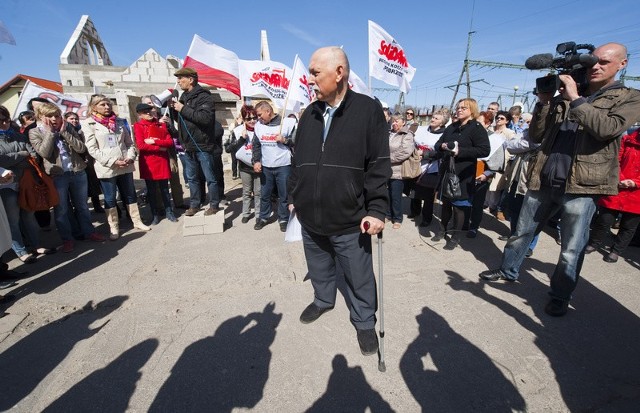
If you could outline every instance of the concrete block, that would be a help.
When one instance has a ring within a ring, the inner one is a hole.
[[[188,216],[183,215],[183,219],[184,225],[185,228],[190,227],[195,227],[199,226],[201,227],[205,225],[205,218],[204,213],[205,212],[201,211],[195,215],[190,217]]]
[[[123,75],[122,77],[122,81],[128,82],[126,81],[135,82],[140,82],[140,76],[136,74],[129,74],[127,75]]]
[[[186,227],[186,225],[183,229],[183,236],[203,235],[204,233],[204,226],[198,226]]]
[[[224,231],[224,223],[218,222],[214,222],[216,223],[209,223],[203,227],[203,233],[206,234],[216,234],[223,233]]]

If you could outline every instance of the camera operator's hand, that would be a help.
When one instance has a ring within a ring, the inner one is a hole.
[[[566,74],[562,74],[558,76],[562,83],[562,85],[559,90],[562,95],[564,99],[571,101],[577,100],[580,96],[578,92],[578,88],[576,83],[572,77]]]

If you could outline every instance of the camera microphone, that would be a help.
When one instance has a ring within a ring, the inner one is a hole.
[[[537,54],[530,57],[525,61],[525,68],[532,70],[536,70],[550,68],[554,60],[553,54],[548,53],[543,54]]]

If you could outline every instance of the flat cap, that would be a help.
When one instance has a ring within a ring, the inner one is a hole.
[[[174,76],[183,76],[197,78],[198,76],[197,72],[194,69],[190,68],[182,68],[177,70],[174,74]]]

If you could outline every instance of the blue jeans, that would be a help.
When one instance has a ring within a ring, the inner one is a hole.
[[[507,204],[509,210],[510,230],[510,235],[514,234],[516,230],[517,224],[520,214],[525,196],[520,194],[515,194],[509,193]],[[534,250],[537,244],[539,238],[539,234],[535,234],[537,235],[532,239],[529,249]]]
[[[209,198],[209,203],[211,208],[218,208],[220,200],[219,187],[215,172],[214,171],[215,165],[214,154],[207,152],[188,152],[181,158],[184,162],[186,176],[190,191],[190,208],[199,208],[201,201],[200,176],[199,171],[203,173],[207,186]]]
[[[28,242],[31,247],[36,248],[39,246],[39,226],[35,218],[33,211],[27,211],[19,207],[18,200],[18,193],[12,189],[8,188],[0,189],[0,195],[2,199],[8,219],[12,240],[12,248],[18,257],[28,254],[22,235],[21,224],[24,229],[25,234]]]
[[[259,218],[262,220],[267,220],[272,210],[271,195],[275,184],[278,192],[278,219],[279,223],[288,222],[289,216],[287,201],[287,183],[290,172],[290,165],[272,168],[262,166],[264,180],[261,189],[260,214]]]
[[[551,279],[551,290],[550,295],[559,299],[568,301],[577,284],[584,258],[584,251],[588,241],[590,223],[596,208],[596,196],[567,194],[562,191],[545,188],[540,191],[528,191],[524,199],[515,233],[510,237],[504,249],[501,269],[509,279],[517,279],[520,267],[531,242],[536,235],[541,231],[549,218],[559,211],[561,216],[560,227],[562,241],[559,259]]]
[[[60,200],[59,204],[54,207],[54,213],[57,229],[60,236],[63,241],[68,241],[73,240],[72,227],[70,219],[76,219],[80,227],[80,231],[82,235],[87,236],[94,232],[89,210],[87,205],[88,191],[88,181],[86,171],[74,172],[68,171],[61,175],[52,177]],[[73,210],[69,209],[69,196],[71,199],[76,211],[75,218],[68,215],[73,214]]]
[[[147,189],[148,199],[149,205],[153,216],[160,214],[159,213],[163,210],[171,209],[170,195],[169,193],[168,180],[153,180],[147,179],[145,181]],[[163,209],[157,204],[157,192],[159,189],[161,197],[163,204]]]
[[[119,189],[121,198],[124,203],[128,205],[136,203],[137,199],[136,194],[133,177],[133,173],[126,173],[110,178],[99,179],[104,196],[105,209],[115,208],[116,204],[116,190]]]
[[[403,219],[402,206],[402,197],[403,193],[404,183],[402,179],[389,179],[388,184],[388,190],[390,203],[389,204],[390,209],[388,214],[393,223],[402,223]]]

